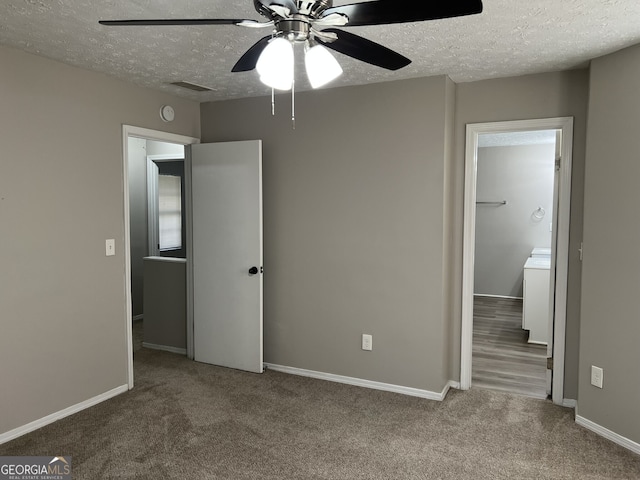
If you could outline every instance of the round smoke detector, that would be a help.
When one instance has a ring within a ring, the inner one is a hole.
[[[160,111],[160,115],[161,119],[165,122],[171,122],[175,119],[175,113],[174,108],[168,105],[165,105],[161,107]]]

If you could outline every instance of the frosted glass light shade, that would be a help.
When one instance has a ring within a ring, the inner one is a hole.
[[[294,77],[294,52],[291,42],[283,38],[276,38],[269,43],[260,56],[256,65],[256,68],[262,82],[269,87],[279,90],[291,90]]]
[[[310,83],[313,88],[319,88],[327,84],[335,79],[343,73],[341,66],[332,54],[323,45],[316,45],[306,51],[305,60],[306,70]]]

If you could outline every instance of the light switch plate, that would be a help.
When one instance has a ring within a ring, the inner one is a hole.
[[[106,256],[115,256],[115,239],[106,239],[105,244]]]

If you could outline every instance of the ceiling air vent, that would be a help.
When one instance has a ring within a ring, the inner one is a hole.
[[[211,91],[213,90],[211,88],[195,84],[183,81],[179,81],[181,82],[172,82],[171,85],[177,86],[183,88],[198,92],[202,92]]]

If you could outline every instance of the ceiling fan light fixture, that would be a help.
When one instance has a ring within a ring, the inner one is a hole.
[[[321,45],[315,45],[307,50],[305,56],[305,62],[308,78],[311,85],[314,89],[320,88],[334,80],[343,73],[343,69],[335,58],[328,49]]]
[[[294,52],[292,43],[282,37],[273,39],[262,52],[256,64],[256,69],[260,77],[261,82],[270,87],[279,90],[291,90],[294,78]]]

